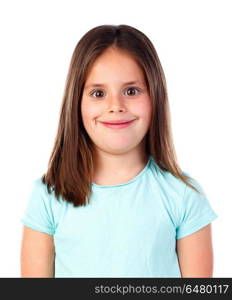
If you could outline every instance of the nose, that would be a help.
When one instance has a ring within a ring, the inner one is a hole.
[[[111,112],[125,112],[126,110],[125,106],[123,102],[123,99],[119,99],[121,98],[117,96],[113,97],[112,96],[109,102],[109,107],[108,111]]]

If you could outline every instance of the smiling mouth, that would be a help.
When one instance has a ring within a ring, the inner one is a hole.
[[[135,120],[132,120],[127,122],[121,123],[112,123],[100,122],[106,127],[116,129],[125,128],[130,126]]]

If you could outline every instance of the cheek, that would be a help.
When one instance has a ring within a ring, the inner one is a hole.
[[[144,101],[143,101],[136,106],[136,108],[137,116],[141,118],[144,122],[148,123],[148,126],[150,123],[152,107],[151,104],[150,99],[144,99]]]
[[[81,107],[81,112],[84,125],[89,128],[94,121],[95,123],[95,120],[98,116],[100,112],[99,109],[100,108],[96,105],[91,104],[84,101],[83,100]]]

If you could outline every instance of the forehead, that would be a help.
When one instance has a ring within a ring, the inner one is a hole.
[[[99,83],[109,84],[114,82],[119,84],[123,84],[127,82],[143,82],[144,80],[143,70],[132,56],[126,52],[118,50],[107,50],[98,57],[93,63],[88,72],[86,80],[86,85],[91,85]]]

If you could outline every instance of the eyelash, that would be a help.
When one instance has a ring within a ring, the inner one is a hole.
[[[141,90],[138,88],[134,87],[130,87],[126,90],[133,89],[138,91],[137,95],[141,93]],[[90,96],[93,96],[94,93],[98,91],[102,91],[103,90],[98,89],[93,91],[90,93]],[[135,95],[129,96],[128,94],[129,97],[137,96]],[[93,97],[96,98],[103,98],[101,97]]]

